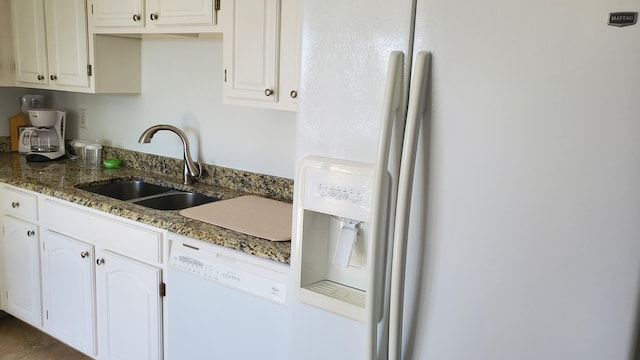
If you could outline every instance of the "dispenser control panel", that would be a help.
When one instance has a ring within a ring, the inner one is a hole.
[[[322,168],[310,167],[306,168],[304,207],[307,209],[363,221],[368,221],[371,215],[373,184],[373,169],[365,168],[351,168],[343,166],[339,168]]]
[[[327,197],[334,198],[337,200],[349,200],[355,203],[362,202],[363,198],[363,194],[359,188],[353,188],[337,186],[329,183],[320,183],[317,188],[317,194],[323,197]]]

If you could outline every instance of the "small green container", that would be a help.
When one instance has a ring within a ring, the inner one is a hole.
[[[107,169],[113,169],[120,168],[121,166],[122,161],[120,159],[116,158],[108,158],[103,161],[103,167]]]

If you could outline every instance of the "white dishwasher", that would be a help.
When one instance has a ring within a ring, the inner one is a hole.
[[[170,233],[169,265],[166,278],[167,354],[166,358],[170,360],[213,359],[275,359],[286,359],[289,339],[289,309],[285,302],[289,266],[219,246],[197,241]]]

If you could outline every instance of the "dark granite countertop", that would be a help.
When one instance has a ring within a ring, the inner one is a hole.
[[[268,176],[220,168],[205,165],[206,179],[188,187],[181,184],[181,161],[158,157],[151,155],[107,147],[104,152],[109,156],[117,156],[123,160],[124,167],[117,169],[92,169],[80,166],[76,161],[68,159],[50,162],[38,163],[25,162],[25,157],[16,153],[0,153],[0,182],[12,185],[149,225],[200,240],[234,249],[257,256],[288,264],[290,259],[290,241],[282,242],[274,242],[240,233],[185,217],[176,211],[156,210],[74,188],[79,184],[94,182],[108,182],[117,179],[141,179],[147,182],[189,190],[224,199],[232,198],[250,193],[290,202],[292,183],[286,179],[274,178],[272,188],[269,184]],[[239,191],[238,186],[224,186],[225,180],[231,184],[241,184],[243,189]],[[164,159],[159,161],[162,169],[158,173],[157,159]],[[252,176],[259,177],[257,181],[252,181]],[[144,159],[152,159],[150,165]]]

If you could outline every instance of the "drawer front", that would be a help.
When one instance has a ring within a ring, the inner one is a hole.
[[[4,186],[2,189],[2,196],[0,196],[2,209],[3,213],[27,220],[37,221],[37,198],[35,194],[33,194]]]
[[[126,222],[113,219],[106,215],[76,208],[72,205],[49,199],[45,199],[42,204],[41,225],[45,228],[76,239],[93,244],[104,249],[108,249],[126,256],[151,263],[162,263],[162,232],[149,229]]]

